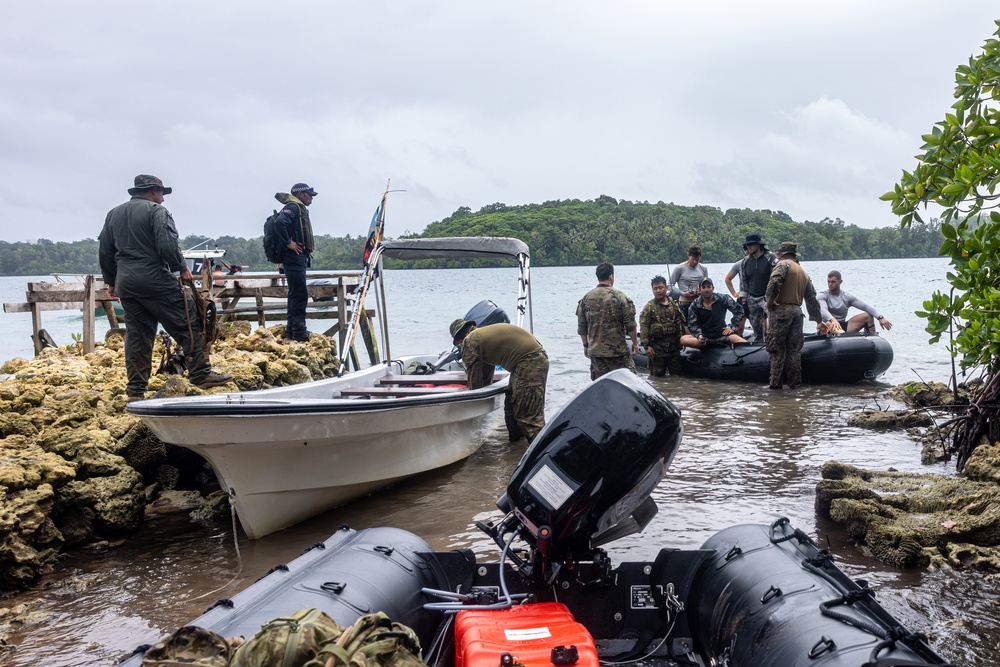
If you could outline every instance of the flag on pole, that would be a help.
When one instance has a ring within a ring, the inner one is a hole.
[[[363,264],[367,265],[371,255],[377,244],[383,240],[383,234],[381,214],[382,214],[382,204],[380,203],[373,216],[370,225],[363,255]]]

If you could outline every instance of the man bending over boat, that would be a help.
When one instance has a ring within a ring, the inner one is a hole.
[[[883,329],[888,330],[892,328],[892,323],[885,317],[879,314],[878,310],[864,302],[860,299],[841,289],[842,275],[837,269],[829,272],[827,280],[828,289],[817,294],[823,320],[827,325],[829,333],[837,334],[842,333],[855,333],[865,329],[874,330],[876,320]],[[847,319],[848,310],[852,307],[865,311]]]
[[[728,294],[715,294],[713,281],[706,277],[701,282],[698,288],[701,297],[692,303],[689,309],[688,326],[690,333],[681,337],[680,342],[682,346],[704,348],[711,344],[726,345],[732,343],[747,342],[742,337],[736,334],[735,330],[743,315],[743,308]],[[726,310],[733,314],[731,323],[726,323]]]
[[[492,384],[495,367],[500,366],[511,373],[505,396],[505,421],[511,443],[524,438],[530,443],[544,426],[544,400],[549,364],[545,350],[532,334],[519,326],[507,323],[499,323],[479,328],[473,323],[460,318],[451,323],[450,333],[456,346],[462,346],[462,359],[466,366],[467,381],[470,389],[477,389]]]

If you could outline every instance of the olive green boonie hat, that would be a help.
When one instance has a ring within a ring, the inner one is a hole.
[[[466,329],[474,324],[474,322],[469,322],[460,318],[453,321],[450,326],[449,330],[452,337],[454,345],[459,345],[464,338],[464,333],[467,333]]]
[[[779,247],[776,254],[781,255],[788,255],[797,256],[797,244],[788,242],[782,242]]]
[[[135,177],[134,182],[134,187],[128,189],[128,194],[135,195],[142,191],[155,187],[161,188],[164,195],[171,194],[173,188],[164,186],[162,180],[154,176],[145,174],[140,174]]]

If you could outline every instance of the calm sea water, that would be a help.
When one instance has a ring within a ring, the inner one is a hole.
[[[944,259],[804,262],[820,289],[830,268],[843,271],[844,288],[878,307],[895,325],[885,336],[894,346],[895,362],[881,380],[852,386],[807,386],[797,391],[769,392],[760,385],[675,378],[654,379],[655,386],[684,412],[685,441],[667,477],[654,494],[660,512],[644,532],[609,546],[613,559],[651,558],[663,546],[695,548],[721,528],[737,523],[767,523],[782,515],[832,548],[845,569],[877,587],[880,601],[909,628],[935,634],[937,651],[954,662],[971,665],[1000,663],[1000,617],[997,584],[952,573],[927,573],[889,568],[867,557],[838,527],[815,517],[812,495],[822,463],[832,458],[863,467],[953,474],[952,464],[920,465],[918,444],[904,433],[878,434],[846,426],[846,417],[863,408],[891,404],[883,395],[891,385],[916,379],[948,381],[952,364],[943,344],[929,346],[922,322],[914,313],[934,290],[946,290]],[[498,517],[495,504],[522,452],[510,449],[498,431],[468,460],[399,485],[252,543],[239,534],[240,570],[230,529],[209,530],[187,524],[183,517],[153,518],[139,535],[112,549],[74,554],[34,590],[2,604],[36,600],[44,620],[14,635],[19,650],[8,658],[10,665],[107,665],[126,652],[199,615],[213,599],[230,596],[277,563],[286,562],[345,522],[356,528],[392,524],[418,533],[437,548],[469,547],[492,558],[496,548],[474,528],[475,520]],[[491,298],[514,317],[515,269],[389,271],[386,283],[392,356],[443,351],[449,347],[448,324],[481,299]],[[549,353],[551,364],[546,410],[551,416],[589,381],[588,366],[575,331],[575,302],[596,282],[592,266],[533,269],[534,331]],[[30,316],[6,314],[0,341],[0,359],[31,355]],[[650,298],[649,279],[668,266],[619,266],[615,283],[640,305]],[[79,312],[45,312],[43,324],[59,344],[68,344],[83,325]],[[0,292],[5,302],[21,300],[28,278],[0,278]],[[707,265],[719,288],[731,262]],[[235,582],[220,591],[214,591],[238,574]],[[326,328],[311,321],[313,331]]]

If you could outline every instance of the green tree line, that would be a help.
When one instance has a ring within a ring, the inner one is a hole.
[[[695,242],[703,247],[705,262],[730,262],[739,257],[745,234],[756,232],[772,247],[783,241],[794,241],[806,260],[836,260],[870,258],[936,257],[944,241],[939,220],[905,226],[870,229],[845,224],[841,219],[798,222],[782,211],[739,209],[722,210],[711,206],[682,206],[671,203],[630,202],[603,195],[593,200],[563,200],[516,206],[494,203],[474,212],[466,206],[411,237],[476,236],[512,236],[528,243],[534,266],[592,265],[607,260],[619,265],[676,263],[684,260],[687,248]],[[42,239],[34,243],[0,243],[0,275],[44,275],[52,272],[97,273],[97,241],[55,242]],[[260,237],[246,239],[232,236],[213,238],[192,235],[181,239],[182,248],[202,247],[226,249],[226,261],[260,271],[274,268],[265,259]],[[312,268],[328,270],[360,268],[365,238],[361,236],[334,237],[317,235]],[[422,263],[407,262],[407,268],[473,267],[498,265],[498,260],[475,259],[471,260],[427,260]],[[390,219],[388,236],[393,236]]]

